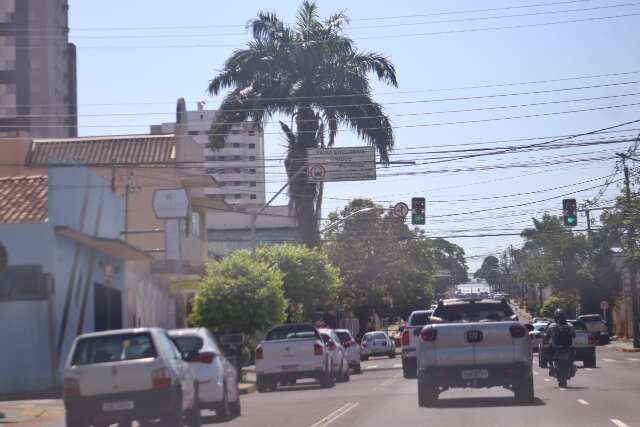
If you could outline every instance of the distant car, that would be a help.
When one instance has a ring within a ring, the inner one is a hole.
[[[532,320],[532,325],[533,323],[535,327],[536,324],[547,324],[551,321],[549,319],[541,317],[534,317]]]
[[[189,363],[194,373],[198,386],[198,396],[200,408],[215,410],[218,418],[224,422],[240,415],[240,398],[237,371],[235,367],[225,356],[221,350],[214,336],[204,328],[195,328],[193,329],[179,329],[169,331],[169,335],[178,347]]]
[[[610,339],[609,334],[608,327],[599,314],[590,314],[578,316],[578,320],[582,321],[585,325],[588,330],[592,333],[597,344],[602,345],[608,344]]]
[[[331,359],[333,363],[333,371],[335,375],[336,382],[347,382],[350,380],[349,369],[349,363],[347,359],[345,350],[338,336],[333,329],[325,329],[318,330],[331,356]]]
[[[354,371],[355,374],[359,374],[362,372],[361,367],[361,348],[360,346],[353,337],[350,331],[346,329],[337,329],[335,331],[340,340],[345,350],[345,354],[350,368]]]
[[[584,367],[592,368],[596,367],[596,349],[594,337],[587,329],[584,323],[578,320],[568,320],[568,323],[573,325],[576,333],[576,337],[573,341],[573,346],[575,353],[575,361],[582,361]],[[550,343],[544,337],[539,346],[539,367],[544,368],[548,367],[548,362],[550,358]]]
[[[75,339],[64,369],[64,402],[67,427],[106,426],[115,423],[121,425],[130,424],[134,420],[144,425],[159,419],[163,426],[181,427],[184,421],[191,427],[200,427],[200,410],[198,403],[196,380],[190,367],[165,330],[157,328],[139,328],[99,332],[80,335]]]
[[[402,349],[401,354],[402,360],[403,374],[404,378],[416,378],[417,374],[416,355],[416,348],[420,332],[425,325],[429,323],[429,319],[434,310],[418,310],[412,312],[402,333]]]
[[[386,332],[380,331],[369,332],[364,335],[361,342],[361,356],[362,360],[368,360],[369,357],[376,356],[387,356],[390,358],[395,358],[395,343],[389,337]]]
[[[547,323],[532,323],[533,330],[528,333],[531,339],[532,352],[537,353],[539,350],[539,346],[542,342],[544,335],[546,329]]]

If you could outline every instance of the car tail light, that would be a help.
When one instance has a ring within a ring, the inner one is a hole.
[[[264,356],[263,348],[259,345],[256,349],[255,352],[255,359],[258,360],[263,360]]]
[[[408,346],[410,343],[410,334],[409,330],[404,330],[402,334],[402,346]]]
[[[215,353],[211,352],[200,352],[197,361],[203,363],[207,364],[211,364],[215,358]]]
[[[428,342],[435,341],[437,337],[437,329],[436,329],[432,327],[426,327],[424,328],[423,328],[420,334],[421,337],[423,341]]]
[[[595,341],[593,335],[590,334],[588,337],[588,344],[590,345],[594,345]]]
[[[524,326],[520,325],[514,325],[510,327],[510,333],[513,338],[521,338],[525,336],[527,332],[526,328]]]
[[[317,356],[321,355],[324,353],[324,349],[323,346],[317,343],[315,343],[314,346],[314,355]]]
[[[153,389],[159,389],[168,388],[171,384],[172,380],[167,368],[161,368],[155,369],[151,372],[152,385]]]
[[[80,391],[79,382],[77,379],[67,378],[68,379],[64,379],[64,385],[63,387],[65,396],[78,396],[80,395]]]

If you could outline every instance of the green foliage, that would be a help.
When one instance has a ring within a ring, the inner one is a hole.
[[[554,294],[545,300],[540,310],[540,314],[543,316],[551,319],[556,309],[560,308],[565,310],[569,318],[574,317],[577,313],[579,301],[576,295],[568,294]]]
[[[479,278],[485,279],[490,286],[494,287],[500,283],[502,274],[501,273],[499,260],[494,256],[487,256],[484,260],[481,268],[474,273],[474,277]]]
[[[238,251],[219,261],[210,262],[207,269],[207,277],[202,281],[199,293],[194,299],[193,311],[190,318],[192,324],[206,327],[217,333],[240,333],[253,334],[259,330],[263,330],[273,325],[284,321],[287,302],[284,296],[282,274],[277,267],[258,260],[254,260],[247,251]]]
[[[318,309],[323,310],[326,304],[335,302],[341,281],[338,270],[331,264],[327,253],[321,249],[311,249],[298,245],[275,245],[273,246],[261,246],[256,252],[258,260],[271,265],[277,266],[283,275],[283,287],[285,297],[292,303],[301,303],[303,308],[302,320],[307,321],[313,320],[314,314]]]

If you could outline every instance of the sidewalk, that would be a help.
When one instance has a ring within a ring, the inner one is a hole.
[[[0,401],[0,424],[37,424],[39,425],[48,423],[55,424],[64,417],[64,408],[61,400],[53,399],[44,399],[42,400]]]
[[[633,349],[633,340],[631,339],[616,338],[614,337],[607,346],[608,347],[621,352],[640,352],[640,349]]]

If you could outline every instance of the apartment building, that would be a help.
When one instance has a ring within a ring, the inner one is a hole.
[[[32,137],[72,137],[77,135],[76,47],[68,41],[68,0],[1,0],[0,5],[0,136],[14,136],[25,132]]]
[[[208,148],[210,126],[216,118],[217,110],[204,110],[204,103],[198,103],[198,109],[194,111],[187,111],[187,124],[188,134],[203,148],[204,160],[204,173],[214,177],[218,184],[217,188],[206,189],[207,198],[220,199],[231,205],[261,205],[266,202],[265,185],[264,134],[261,128],[250,123],[246,123],[234,127],[227,139],[224,147],[218,150],[212,150]],[[151,134],[174,133],[175,123],[162,123],[164,124],[151,126]]]

